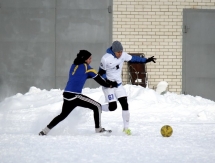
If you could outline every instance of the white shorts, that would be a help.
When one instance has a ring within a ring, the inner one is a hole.
[[[126,91],[122,85],[118,86],[117,88],[113,87],[115,88],[110,88],[102,87],[102,89],[104,93],[106,102],[111,102],[116,101],[119,99],[117,98],[123,97],[127,97],[127,95]]]

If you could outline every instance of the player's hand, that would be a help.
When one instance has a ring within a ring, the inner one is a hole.
[[[157,63],[155,62],[156,58],[154,58],[154,56],[151,57],[146,60],[146,63],[151,62]]]
[[[106,78],[106,82],[111,85],[109,86],[112,88],[113,87],[117,87],[118,85],[119,84],[115,81],[111,81],[107,79]]]
[[[115,81],[113,82],[111,82],[111,86],[114,87],[118,87],[118,83]]]

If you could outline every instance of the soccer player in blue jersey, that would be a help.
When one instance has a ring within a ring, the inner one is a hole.
[[[63,120],[78,106],[91,109],[94,113],[95,131],[97,133],[103,132],[107,131],[105,129],[101,127],[101,111],[103,106],[101,104],[94,100],[82,94],[82,90],[85,83],[88,78],[92,78],[101,85],[109,88],[118,86],[117,85],[117,83],[113,83],[109,84],[97,73],[95,69],[91,68],[90,65],[92,58],[91,53],[86,50],[80,50],[72,65],[71,66],[69,74],[69,78],[63,94],[64,102],[63,100],[62,112],[51,121],[39,134],[40,135],[47,135],[50,130]]]

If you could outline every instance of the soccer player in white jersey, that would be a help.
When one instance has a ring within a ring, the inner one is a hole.
[[[103,92],[105,96],[105,98],[108,103],[109,104],[105,106],[107,107],[102,107],[103,111],[113,111],[117,109],[117,99],[121,105],[122,109],[123,127],[123,132],[128,135],[131,135],[131,131],[129,128],[129,123],[130,117],[129,108],[127,100],[127,95],[125,90],[122,84],[122,79],[121,77],[123,64],[125,61],[134,62],[145,63],[153,61],[155,63],[156,58],[153,56],[147,59],[147,58],[136,56],[132,56],[127,53],[123,51],[123,47],[121,43],[118,41],[114,41],[111,47],[106,50],[106,54],[102,57],[99,69],[99,74],[103,76],[109,83],[116,82],[117,82],[118,86],[113,88],[107,88],[103,87]]]

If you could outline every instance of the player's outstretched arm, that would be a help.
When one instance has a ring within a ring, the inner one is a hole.
[[[113,86],[109,83],[107,83],[105,79],[103,79],[99,74],[94,78],[93,78],[96,82],[105,87],[111,88]]]

